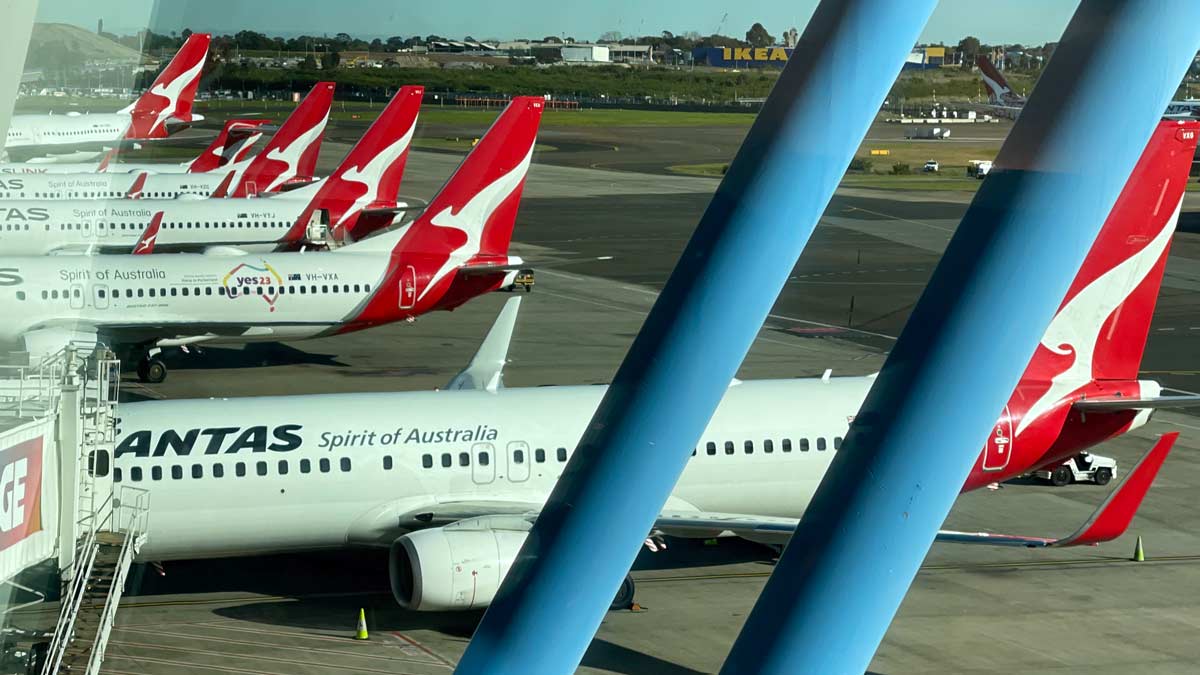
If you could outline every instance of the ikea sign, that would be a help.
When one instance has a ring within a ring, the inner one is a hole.
[[[771,66],[782,67],[786,64],[793,52],[792,48],[778,47],[725,47],[699,49],[700,54],[694,54],[696,60],[706,62],[709,66],[722,67],[767,67]]]

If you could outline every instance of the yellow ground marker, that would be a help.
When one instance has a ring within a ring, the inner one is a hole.
[[[1136,542],[1135,548],[1132,560],[1136,562],[1144,562],[1145,558],[1142,539],[1141,536],[1138,536]]]

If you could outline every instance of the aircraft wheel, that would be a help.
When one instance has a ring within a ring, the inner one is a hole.
[[[1073,479],[1073,475],[1071,469],[1064,465],[1058,467],[1052,472],[1050,480],[1051,484],[1057,487],[1065,486],[1071,483]]]
[[[633,579],[627,575],[623,581],[610,607],[610,610],[618,610],[629,609],[633,603],[635,591],[635,585]]]
[[[1102,486],[1107,485],[1111,480],[1113,476],[1113,471],[1109,468],[1100,468],[1095,471],[1093,478],[1094,481],[1097,485]]]
[[[137,373],[140,381],[147,383],[157,384],[165,381],[167,374],[167,368],[161,360],[156,358],[148,358],[142,360],[138,366]]]

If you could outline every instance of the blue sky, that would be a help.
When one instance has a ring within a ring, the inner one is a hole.
[[[608,30],[639,36],[669,30],[679,33],[693,30],[708,35],[723,23],[722,34],[741,35],[758,20],[776,37],[791,25],[802,29],[816,4],[816,0],[745,0],[735,3],[707,0],[673,3],[620,0],[576,2],[557,0],[295,0],[39,0],[39,20],[63,22],[94,28],[98,19],[103,17],[107,30],[125,33],[150,24],[162,32],[187,28],[229,33],[244,29],[283,35],[345,32],[366,37],[436,33],[446,37],[507,38],[564,35],[592,41]],[[986,43],[1038,44],[1058,39],[1079,0],[1008,0],[981,2],[974,0],[943,0],[922,36],[922,41],[956,43],[963,35],[974,34]]]

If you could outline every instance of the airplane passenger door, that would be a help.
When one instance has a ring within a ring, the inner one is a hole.
[[[93,304],[96,309],[107,309],[109,306],[109,290],[107,286],[103,285],[93,286]]]
[[[70,287],[70,291],[69,305],[71,309],[81,310],[85,307],[84,287],[80,284],[74,284]]]
[[[496,477],[496,463],[498,459],[495,448],[492,443],[477,443],[472,446],[472,478],[475,483],[480,485],[493,483]]]
[[[524,482],[530,477],[530,463],[531,459],[528,444],[522,441],[507,443],[508,478],[510,482]]]
[[[416,271],[414,266],[410,265],[405,267],[400,276],[399,285],[399,303],[400,309],[410,309],[415,306],[417,297]]]

